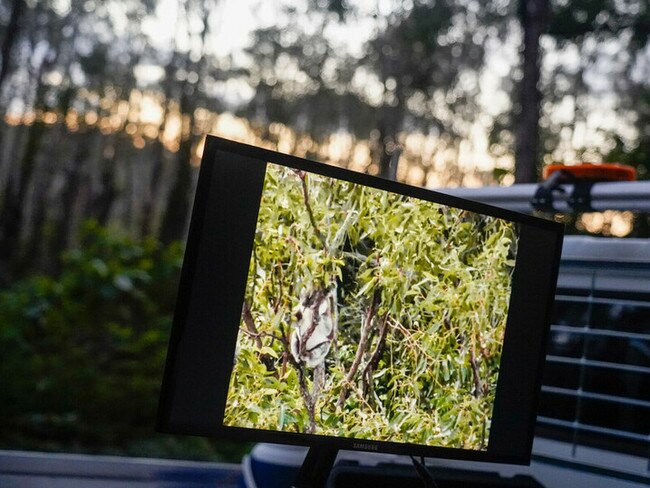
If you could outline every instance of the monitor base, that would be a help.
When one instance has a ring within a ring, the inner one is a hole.
[[[338,449],[329,447],[310,447],[296,478],[292,488],[325,488],[328,479],[338,453]]]

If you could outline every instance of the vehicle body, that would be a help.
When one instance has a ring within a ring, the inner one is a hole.
[[[650,485],[650,241],[643,239],[567,236],[564,244],[531,466],[526,467],[434,459],[427,459],[427,465],[437,470],[455,469],[470,473],[497,473],[514,484],[516,475],[529,476],[546,488],[634,488]],[[139,486],[210,486],[237,478],[240,486],[266,488],[280,486],[293,476],[302,462],[307,448],[258,444],[241,466],[154,460],[140,460],[57,454],[0,452],[0,486]],[[595,209],[648,211],[650,207],[650,183],[605,183],[593,185],[592,204]],[[530,203],[537,185],[519,185],[509,188],[496,188],[444,190],[456,195],[522,211],[532,211]],[[363,475],[388,473],[392,468],[415,474],[408,457],[344,451],[338,458],[359,464],[347,467]],[[556,208],[566,212],[570,187],[557,193]]]

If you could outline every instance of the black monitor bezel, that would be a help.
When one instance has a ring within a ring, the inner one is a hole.
[[[207,136],[197,187],[181,275],[158,411],[157,430],[166,433],[197,435],[235,440],[283,443],[490,462],[529,464],[532,447],[535,419],[560,258],[564,225],[555,222],[417,187],[213,136]],[[487,450],[470,450],[275,431],[222,426],[214,420],[223,415],[232,361],[251,249],[257,214],[267,162],[278,164],[371,187],[509,220],[520,224],[520,241],[513,281],[513,289],[494,408],[493,422]],[[225,336],[220,336],[215,321],[216,311],[228,323]],[[496,448],[493,442],[495,428],[502,430],[510,428],[512,435],[499,438]],[[536,275],[539,286],[532,286],[528,275]],[[210,380],[216,377],[220,389],[216,392]],[[221,277],[213,283],[207,281],[206,276]]]

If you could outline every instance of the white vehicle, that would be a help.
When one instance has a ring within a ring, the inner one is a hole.
[[[627,239],[566,236],[564,243],[554,314],[531,466],[526,467],[431,459],[427,463],[442,488],[444,476],[465,477],[469,486],[495,486],[561,488],[638,488],[650,485],[650,242],[646,239]],[[289,486],[304,458],[307,448],[258,444],[241,466],[172,461],[0,451],[0,486],[24,487],[29,486],[101,487],[116,486],[243,486],[254,488]],[[407,457],[342,451],[339,459],[359,464],[339,464],[332,473],[357,474],[355,487],[372,485],[385,486],[388,477],[403,478],[402,486],[423,486]],[[580,201],[598,210],[612,209],[650,212],[650,182],[632,183],[599,183],[590,188],[588,201]],[[445,190],[456,195],[524,212],[532,211],[531,200],[539,188],[535,185],[518,185],[510,188],[493,188]],[[560,213],[568,210],[574,188],[567,186],[553,191],[553,205]],[[336,482],[332,475],[329,486],[342,486]]]

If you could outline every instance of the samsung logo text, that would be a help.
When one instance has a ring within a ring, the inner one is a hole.
[[[372,451],[377,451],[378,447],[376,445],[367,443],[358,443],[357,442],[353,443],[353,449],[358,449]]]

